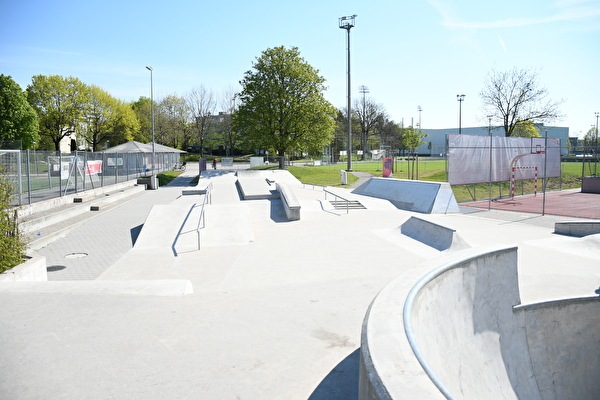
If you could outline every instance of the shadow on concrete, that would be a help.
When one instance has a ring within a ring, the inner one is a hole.
[[[290,222],[287,217],[281,199],[269,199],[270,207],[270,219],[277,223],[281,223]]]
[[[134,246],[141,231],[143,227],[143,223],[131,229],[130,230],[131,241],[132,247]]]
[[[354,351],[338,364],[321,382],[313,392],[308,400],[358,400],[358,394],[359,365],[360,359],[360,348]]]

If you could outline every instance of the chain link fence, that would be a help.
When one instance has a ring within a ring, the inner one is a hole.
[[[179,164],[180,153],[155,152],[153,161],[153,153],[106,153],[74,152],[70,154],[63,154],[59,152],[19,150],[6,150],[0,149],[0,168],[8,177],[13,187],[13,194],[11,198],[11,205],[15,206],[26,205],[41,201],[115,184],[130,180],[153,175],[176,168]]]

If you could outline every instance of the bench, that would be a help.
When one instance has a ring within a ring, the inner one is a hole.
[[[282,183],[276,183],[276,189],[279,194],[285,209],[286,215],[289,220],[300,220],[300,211],[301,207],[299,202],[288,184]]]

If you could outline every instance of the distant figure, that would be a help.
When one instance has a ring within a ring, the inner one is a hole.
[[[214,171],[215,170],[217,169],[217,160],[218,159],[214,158],[212,163]]]

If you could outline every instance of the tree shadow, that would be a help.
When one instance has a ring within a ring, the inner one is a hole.
[[[358,394],[359,369],[360,357],[360,348],[354,351],[338,364],[320,383],[310,396],[308,400],[358,400]]]

